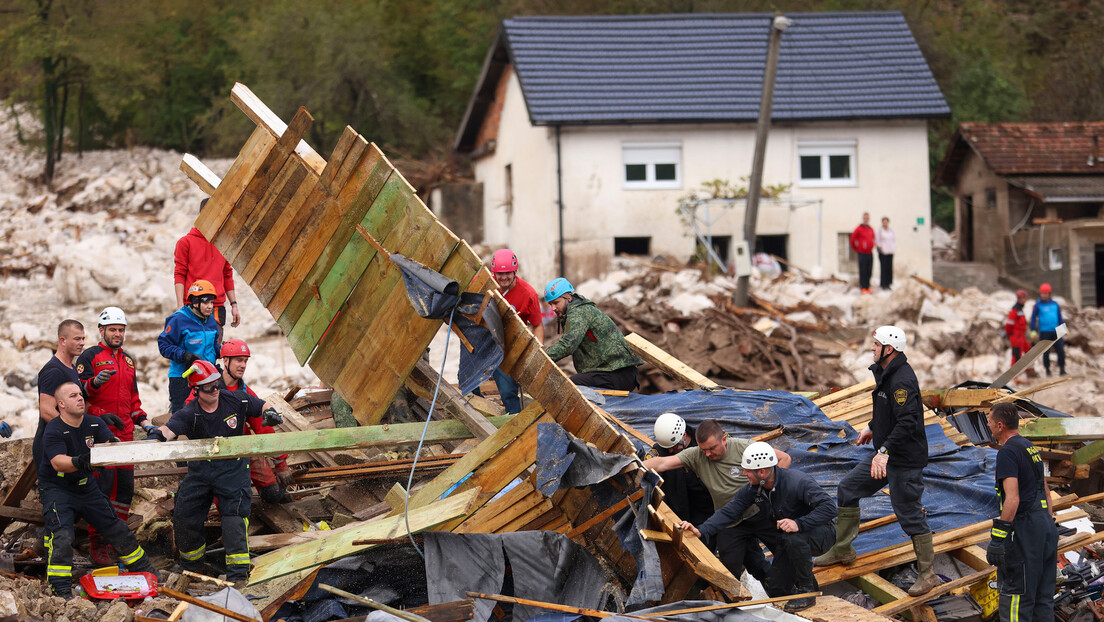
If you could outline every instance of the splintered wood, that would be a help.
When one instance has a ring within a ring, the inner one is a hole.
[[[304,108],[286,125],[242,84],[233,88],[232,99],[258,125],[223,179],[218,179],[197,160],[186,156],[181,168],[212,196],[195,223],[255,292],[287,336],[296,357],[349,402],[361,426],[378,424],[400,387],[425,395],[434,378],[427,369],[415,371],[418,360],[443,322],[419,318],[407,298],[400,272],[388,255],[398,252],[456,281],[462,291],[488,293],[504,324],[502,371],[511,375],[536,402],[497,428],[481,408],[446,390],[442,411],[460,419],[481,442],[432,479],[411,491],[406,505],[396,502],[387,521],[404,512],[432,515],[441,496],[470,495],[470,503],[424,528],[465,532],[497,532],[540,529],[571,533],[580,525],[590,525],[587,538],[575,536],[629,584],[636,580],[636,561],[624,551],[612,529],[613,516],[584,489],[560,490],[549,499],[538,493],[529,481],[536,454],[537,424],[550,421],[602,451],[633,456],[634,448],[551,360],[511,306],[497,292],[489,271],[471,248],[442,225],[377,146],[347,127],[327,160],[301,140],[313,120]],[[684,598],[696,576],[704,577],[736,601],[748,598],[747,591],[706,548],[686,544],[661,550],[667,602]],[[295,539],[298,553],[277,549],[265,556],[253,578],[254,582],[289,572],[303,572],[350,547],[343,534]],[[350,436],[337,429],[325,438],[298,444],[296,450],[324,454],[326,442],[362,441],[359,432]],[[357,516],[388,512],[386,504],[357,511]],[[522,483],[492,502],[497,494],[517,479]],[[370,522],[353,524],[375,533]],[[267,441],[266,450],[275,450],[280,442]]]

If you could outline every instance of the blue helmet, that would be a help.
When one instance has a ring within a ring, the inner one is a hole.
[[[549,303],[559,298],[565,294],[574,292],[575,290],[571,283],[563,277],[559,277],[549,282],[545,289],[544,295],[545,299]]]

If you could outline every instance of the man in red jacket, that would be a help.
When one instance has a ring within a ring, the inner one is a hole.
[[[870,281],[873,263],[873,251],[875,244],[875,232],[869,224],[870,216],[868,212],[863,212],[862,222],[852,233],[850,237],[850,245],[857,255],[859,274],[859,282],[862,294],[871,294]]]
[[[178,240],[174,254],[174,282],[177,308],[183,307],[185,303],[184,297],[187,286],[200,279],[210,281],[216,289],[215,310],[214,315],[219,326],[225,326],[226,318],[226,309],[225,302],[229,300],[232,316],[231,327],[238,327],[240,319],[231,267],[229,263],[212,243],[208,241],[198,229],[193,227],[187,234]],[[200,204],[201,211],[208,199],[203,199]]]
[[[137,389],[135,362],[133,356],[123,350],[127,321],[124,313],[119,307],[107,307],[99,314],[100,343],[83,351],[74,366],[88,399],[87,413],[98,416],[107,424],[111,432],[121,441],[134,441],[134,428],[148,423]],[[99,486],[109,500],[118,517],[125,523],[128,518],[134,492],[134,465],[120,465],[105,468],[97,474]],[[93,562],[105,565],[112,564],[114,557],[110,547],[93,527],[89,525],[90,555]]]
[[[1026,290],[1020,289],[1016,292],[1017,302],[1010,310],[1004,324],[1004,330],[1009,339],[1012,352],[1011,362],[1014,366],[1023,353],[1031,347],[1026,337],[1027,325],[1027,320],[1023,309],[1028,297]]]

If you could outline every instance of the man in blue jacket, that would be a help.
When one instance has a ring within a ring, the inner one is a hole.
[[[203,360],[216,364],[221,347],[219,326],[212,316],[216,294],[213,284],[204,280],[198,280],[189,287],[186,297],[186,304],[166,319],[165,327],[158,338],[158,347],[162,356],[170,360],[169,379],[170,412],[174,413],[183,407],[190,391],[188,383],[183,374],[195,361]]]
[[[771,597],[817,591],[818,585],[814,575],[812,557],[828,550],[836,539],[833,521],[836,515],[836,506],[829,495],[808,475],[800,471],[778,467],[776,451],[766,442],[754,442],[744,450],[741,466],[749,481],[729,502],[698,527],[687,521],[681,522],[681,529],[700,537],[708,537],[726,529],[740,537],[761,540],[775,556],[764,586]],[[815,604],[815,597],[791,599],[783,608],[789,613],[809,608]],[[759,505],[760,511],[754,518],[726,528],[753,505]]]
[[[1035,301],[1030,323],[1030,329],[1037,332],[1040,340],[1055,340],[1057,336],[1056,330],[1063,322],[1060,306],[1052,298],[1052,286],[1048,283],[1043,283],[1039,289],[1039,298]],[[1057,354],[1057,362],[1060,375],[1066,375],[1065,365],[1064,338],[1056,341],[1053,347]],[[1051,376],[1050,365],[1050,350],[1043,353],[1043,364],[1047,376]]]

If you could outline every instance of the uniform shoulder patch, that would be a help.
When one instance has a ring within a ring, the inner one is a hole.
[[[907,390],[903,388],[894,391],[894,396],[895,400],[898,404],[903,406],[907,400],[908,394]]]
[[[85,370],[83,363],[78,363],[76,367],[76,370],[78,374],[83,374]]]

